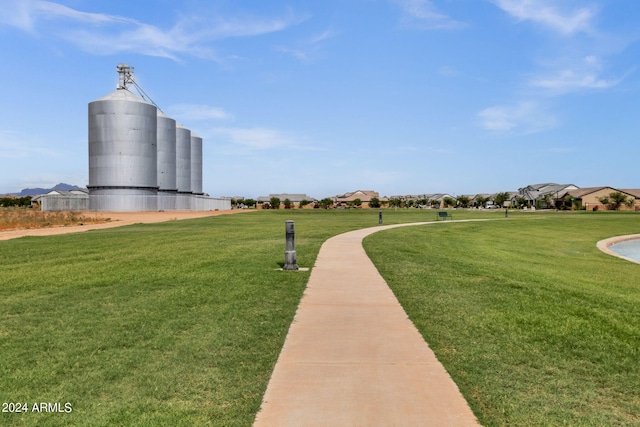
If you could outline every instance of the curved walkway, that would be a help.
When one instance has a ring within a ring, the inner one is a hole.
[[[383,226],[349,232],[329,239],[322,245],[306,289],[291,326],[254,423],[254,427],[349,426],[478,426],[478,422],[457,387],[408,317],[362,247],[363,238],[375,232],[396,227],[429,224],[429,222]]]

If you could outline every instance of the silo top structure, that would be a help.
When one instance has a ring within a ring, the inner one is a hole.
[[[119,75],[119,82],[116,88],[118,90],[123,89],[127,89],[128,85],[134,82],[133,74],[134,70],[134,67],[132,67],[127,64],[120,63],[116,68]]]

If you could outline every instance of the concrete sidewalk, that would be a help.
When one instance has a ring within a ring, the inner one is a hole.
[[[349,426],[478,426],[477,421],[457,387],[410,320],[387,285],[365,253],[361,243],[363,238],[377,231],[402,226],[428,224],[417,223],[375,227],[346,233],[327,240],[321,248],[306,289],[276,365],[255,422],[255,427]]]

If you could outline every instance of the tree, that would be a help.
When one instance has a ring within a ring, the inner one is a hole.
[[[357,207],[361,207],[362,203],[362,200],[359,198],[357,198],[353,200],[353,205]]]
[[[510,198],[508,193],[506,192],[502,192],[495,195],[494,200],[495,205],[502,207],[503,207],[505,202]]]
[[[399,198],[389,199],[389,206],[392,207],[400,207],[401,205],[401,201]]]
[[[292,203],[290,199],[288,198],[286,198],[283,202],[285,210],[286,209],[291,209]]]
[[[546,194],[536,201],[536,204],[538,208],[550,208],[552,205],[552,195],[548,193],[549,194]]]
[[[443,200],[444,206],[445,208],[448,207],[454,206],[456,202],[456,200],[450,197],[445,197]]]
[[[6,197],[0,198],[0,206],[7,207],[13,206],[22,207],[28,207],[31,205],[31,201],[32,197],[30,196],[23,197]]]
[[[280,200],[279,198],[274,196],[270,198],[270,204],[272,209],[279,209],[280,204]]]
[[[631,198],[631,197],[625,202],[624,202],[627,207],[629,208],[633,208],[635,204],[635,198]]]
[[[486,207],[486,204],[489,199],[488,198],[488,197],[481,196],[477,196],[475,199],[476,205],[480,207]]]
[[[462,196],[458,196],[457,201],[459,205],[463,208],[467,208],[469,206],[470,202],[470,198],[468,196],[460,195]]]
[[[604,197],[599,197],[598,200],[600,203],[606,206],[608,206],[610,202],[609,196],[602,196]]]
[[[332,204],[333,206],[333,200],[330,198],[325,198],[321,200],[320,199],[319,205],[324,209],[328,209]]]
[[[302,208],[307,205],[311,202],[305,199],[304,199],[299,202],[299,208]]]
[[[527,202],[527,199],[523,196],[517,196],[516,199],[516,203],[517,203],[519,207],[523,207]]]
[[[245,199],[244,201],[244,205],[250,208],[255,206],[256,205],[256,201],[253,199]]]
[[[381,205],[380,201],[377,197],[373,197],[370,199],[369,206],[372,208],[379,208]]]
[[[610,203],[609,202],[610,206],[613,210],[619,210],[620,206],[624,204],[625,204],[627,200],[627,196],[620,192],[616,192],[609,193]]]
[[[563,210],[577,210],[581,209],[581,202],[579,199],[577,200],[572,196],[570,194],[566,194],[562,199],[562,202]]]

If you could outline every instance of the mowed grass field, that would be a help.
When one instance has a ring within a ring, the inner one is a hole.
[[[365,248],[411,318],[458,385],[482,424],[489,426],[640,426],[640,265],[605,254],[596,248],[596,242],[607,237],[640,233],[640,216],[636,214],[610,213],[550,213],[528,216],[523,214],[510,214],[509,220],[403,228],[375,234],[365,240]]]
[[[296,211],[268,211],[125,227],[57,236],[24,238],[0,242],[0,402],[27,403],[28,413],[0,413],[0,425],[56,426],[192,426],[196,425],[246,426],[251,425],[310,273],[276,271],[284,261],[286,219],[295,219],[298,265],[311,268],[321,244],[330,236],[353,229],[378,225],[377,211]],[[33,403],[71,403],[72,413],[33,413]],[[411,221],[426,217],[417,211],[408,215],[389,213],[387,220]]]
[[[194,426],[251,426],[310,272],[277,272],[284,259],[284,220],[295,219],[298,265],[311,268],[321,244],[329,237],[349,230],[378,225],[378,210],[328,211],[270,211],[125,227],[67,235],[0,241],[0,401],[28,404],[28,413],[0,413],[0,425],[53,426]],[[594,242],[613,235],[639,233],[640,215],[609,213],[512,213],[505,221],[503,212],[453,212],[454,219],[490,218],[496,221],[438,224],[383,231],[364,240],[366,249],[413,320],[460,387],[484,425],[632,425],[640,423],[640,353],[640,266],[598,252]],[[385,209],[384,224],[435,220],[435,211]],[[31,410],[39,402],[71,404],[70,413],[38,413]]]

